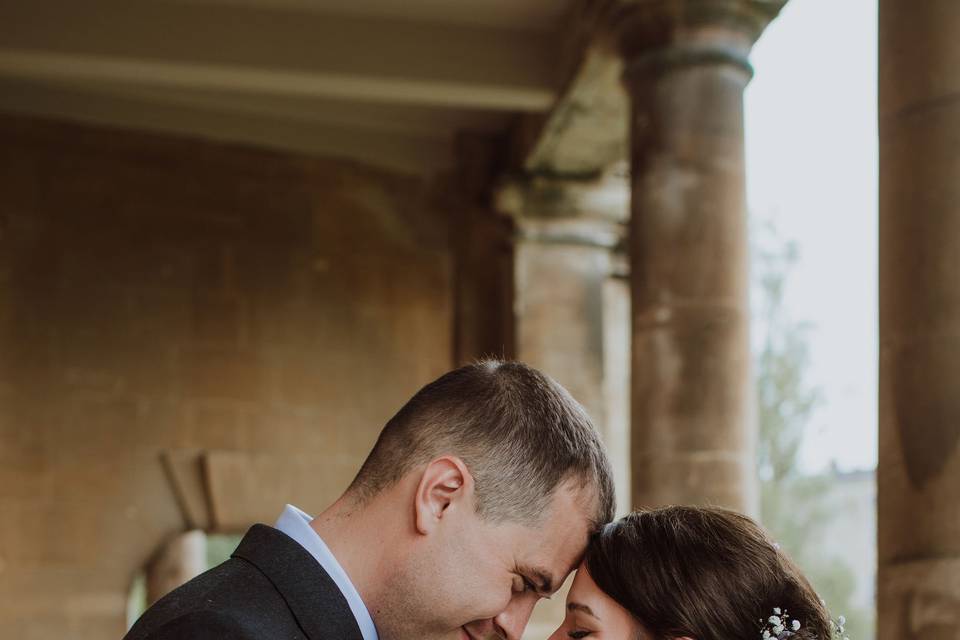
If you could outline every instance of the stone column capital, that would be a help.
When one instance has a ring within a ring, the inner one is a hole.
[[[527,175],[523,174],[506,177],[501,180],[494,193],[494,200],[496,209],[518,221],[530,219],[545,220],[591,219],[624,224],[629,219],[629,205],[630,187],[627,176],[619,173],[608,173],[597,178]]]
[[[516,230],[516,241],[585,246],[608,249],[617,249],[624,241],[629,213],[630,185],[625,175],[607,174],[598,178],[589,178],[525,175],[510,176],[502,180],[494,193],[495,208],[513,219]]]
[[[766,27],[780,12],[787,0],[629,0],[621,3],[615,15],[617,42],[624,62],[625,76],[628,80],[633,76],[655,74],[680,66],[694,66],[713,63],[730,64],[743,70],[752,77],[752,68],[747,59],[750,49]]]

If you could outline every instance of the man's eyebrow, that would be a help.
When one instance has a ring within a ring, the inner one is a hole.
[[[580,611],[589,615],[594,618],[600,620],[592,611],[588,606],[575,602],[569,602],[566,607],[568,611]]]
[[[555,590],[554,581],[551,575],[545,570],[541,568],[521,566],[519,569],[522,573],[530,577],[536,578],[535,583],[538,591],[544,594],[551,595]]]

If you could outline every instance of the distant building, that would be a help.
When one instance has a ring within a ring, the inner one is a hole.
[[[821,547],[826,553],[836,556],[852,569],[856,577],[856,587],[852,602],[860,609],[873,611],[875,601],[876,559],[877,550],[876,539],[877,523],[876,470],[840,471],[834,467],[828,473],[830,479],[829,488],[823,498],[823,504],[833,512],[823,525]]]

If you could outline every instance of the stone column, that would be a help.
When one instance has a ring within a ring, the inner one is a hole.
[[[627,377],[612,370],[618,360],[604,356],[606,350],[626,340],[617,332],[630,322],[623,304],[618,304],[617,286],[609,281],[625,268],[619,248],[623,244],[628,207],[628,186],[622,177],[609,176],[592,180],[533,177],[509,180],[497,191],[497,209],[512,216],[515,225],[514,248],[514,307],[516,356],[556,379],[585,407],[604,438],[617,474],[618,504],[623,510],[628,504],[629,473],[628,430],[623,421],[629,397],[618,389],[616,382]],[[623,317],[611,317],[619,311]]]
[[[613,467],[618,506],[621,513],[629,509],[629,432],[626,418],[630,399],[624,387],[630,368],[617,351],[629,348],[629,313],[623,290],[625,262],[621,249],[626,233],[629,188],[622,176],[592,180],[534,177],[517,178],[504,183],[497,192],[496,209],[511,216],[514,222],[514,328],[516,357],[555,378],[584,406],[603,437]],[[552,633],[564,615],[565,591],[537,607],[525,633],[525,638],[544,638]]]
[[[743,140],[743,92],[753,73],[747,58],[753,42],[782,6],[783,1],[741,0],[680,0],[629,3],[619,23],[625,82],[631,103],[631,164],[632,186],[631,254],[633,338],[632,385],[632,503],[637,507],[671,504],[717,504],[749,512],[755,509],[751,382],[748,337],[748,259]]]
[[[960,99],[960,4],[954,0],[880,0],[879,9],[880,249],[880,423],[878,481],[878,639],[953,638],[960,636]]]

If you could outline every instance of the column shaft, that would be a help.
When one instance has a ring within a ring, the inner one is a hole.
[[[515,253],[515,312],[518,357],[558,380],[585,408],[600,432],[610,454],[616,476],[618,506],[622,512],[628,507],[629,473],[627,429],[618,422],[626,412],[628,398],[610,378],[623,379],[628,372],[615,370],[618,360],[606,358],[607,349],[626,341],[621,335],[629,320],[611,279],[615,257],[612,253],[615,237],[609,225],[586,222],[521,220],[518,225]],[[600,227],[598,232],[591,232],[591,227]],[[617,311],[625,315],[616,318]]]
[[[620,352],[627,351],[629,340],[629,316],[623,282],[625,266],[622,252],[628,208],[629,187],[621,174],[612,170],[595,178],[517,177],[503,181],[496,194],[496,207],[514,219],[514,309],[517,356],[561,382],[588,411],[607,445],[614,468],[619,510],[629,507],[629,437],[626,416],[629,400],[625,385],[630,372]]]
[[[960,152],[960,38],[960,4],[952,0],[907,1],[880,0],[880,66],[880,425],[878,479],[878,634],[880,639],[955,637],[960,623]]]
[[[632,392],[632,488],[635,507],[671,504],[716,504],[751,512],[755,506],[751,385],[748,334],[748,257],[743,144],[743,91],[752,74],[746,58],[752,43],[769,18],[773,3],[685,1],[681,3],[647,3],[625,22],[622,39],[626,84],[631,100],[631,162],[632,182],[631,259],[633,318]]]
[[[621,179],[609,184],[601,181],[529,179],[503,186],[498,195],[498,208],[512,216],[516,225],[514,241],[514,310],[517,357],[556,379],[584,406],[598,429],[611,457],[619,511],[625,512],[629,506],[629,434],[626,422],[628,396],[623,384],[629,372],[623,353],[627,350],[629,314],[623,285],[621,248],[627,207],[627,186]],[[539,605],[528,626],[526,637],[547,637],[564,614],[564,593],[558,593],[547,603]]]

